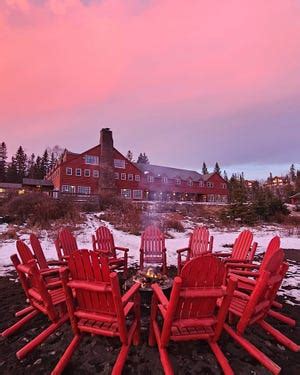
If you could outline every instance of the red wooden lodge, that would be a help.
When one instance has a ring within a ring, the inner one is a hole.
[[[53,182],[55,192],[84,195],[102,194],[106,192],[115,193],[127,199],[140,200],[186,201],[219,202],[228,202],[228,190],[226,182],[218,173],[212,173],[203,175],[195,171],[147,164],[135,163],[130,161],[116,149],[113,146],[112,130],[105,128],[100,131],[100,143],[93,147],[79,154],[71,152],[66,150],[57,164],[47,175],[47,179]]]

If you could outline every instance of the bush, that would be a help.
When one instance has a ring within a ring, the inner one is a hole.
[[[48,226],[52,220],[62,219],[66,219],[70,221],[75,221],[79,219],[80,215],[77,207],[72,199],[68,198],[59,199],[54,199],[43,193],[27,193],[29,194],[20,195],[11,199],[2,208],[3,213],[13,218],[14,222],[20,224],[26,222],[31,225]]]

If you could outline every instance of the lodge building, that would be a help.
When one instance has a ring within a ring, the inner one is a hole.
[[[113,147],[113,137],[110,129],[105,128],[100,131],[100,143],[80,154],[66,151],[48,174],[46,178],[54,184],[54,191],[67,194],[92,195],[104,193],[115,193],[127,199],[140,200],[189,201],[222,202],[226,203],[228,199],[228,190],[226,182],[221,176],[216,173],[202,175],[195,171],[147,164],[133,163]]]

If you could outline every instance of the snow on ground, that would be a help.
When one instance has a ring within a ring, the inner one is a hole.
[[[260,228],[252,230],[254,234],[254,238],[258,245],[257,253],[263,253],[272,237],[276,235],[280,235],[282,248],[289,249],[296,249],[300,251],[300,237],[296,235],[290,235],[288,231],[284,230],[278,226],[264,226]],[[112,225],[106,222],[103,222],[113,233],[116,245],[129,248],[129,264],[139,264],[139,254],[140,236],[130,234],[114,229]],[[284,294],[300,302],[300,271],[300,265],[295,262],[291,261],[287,276],[283,284],[285,288]],[[92,235],[99,226],[99,219],[93,214],[88,214],[86,224],[77,231],[76,236],[79,248],[86,249],[91,249],[92,246],[91,241]],[[166,239],[167,257],[168,265],[177,265],[177,256],[176,249],[187,247],[190,229],[183,233],[169,232],[174,238],[170,239]],[[227,251],[223,247],[223,245],[233,244],[234,240],[242,230],[247,228],[240,228],[240,230],[216,229],[210,229],[210,233],[214,236],[214,251]],[[16,253],[15,240],[8,240],[0,242],[0,276],[7,274],[13,269],[10,259],[11,254]],[[53,241],[49,236],[48,232],[45,230],[40,233],[41,243],[47,259],[57,259],[56,251]],[[20,235],[21,239],[28,243],[29,238],[29,234]],[[7,224],[0,224],[0,233],[3,233],[7,228]],[[186,227],[192,227],[190,221]]]

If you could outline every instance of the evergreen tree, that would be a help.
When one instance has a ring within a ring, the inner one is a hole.
[[[223,174],[224,178],[225,181],[228,182],[228,176],[226,171],[224,170]]]
[[[289,176],[292,182],[294,182],[296,179],[296,170],[294,164],[292,164],[290,168],[290,171]]]
[[[202,169],[202,174],[204,174],[204,175],[209,173],[205,162],[203,162]]]
[[[39,179],[43,179],[44,177],[44,172],[43,167],[42,160],[40,156],[37,156],[36,161],[34,167],[34,178]]]
[[[145,151],[144,153],[140,153],[138,158],[137,163],[148,164],[150,163],[148,158],[146,154],[145,155]]]
[[[57,158],[56,160],[54,153],[55,152],[51,152],[50,162],[49,164],[49,168],[50,170],[55,166]]]
[[[6,177],[7,182],[15,183],[19,182],[18,176],[17,165],[16,158],[13,156],[10,163],[9,164],[7,170],[7,179]]]
[[[33,152],[30,157],[29,159],[28,157],[27,166],[27,177],[30,178],[34,178],[35,174],[35,155]]]
[[[16,166],[17,170],[18,182],[20,182],[21,183],[23,179],[26,175],[27,160],[27,156],[24,151],[22,147],[23,146],[20,146],[17,151],[16,156],[15,154]]]
[[[41,165],[42,177],[43,178],[45,177],[49,169],[50,164],[49,157],[47,149],[46,149],[43,154],[41,161]]]
[[[133,154],[131,150],[128,150],[127,155],[128,156],[126,156],[129,161],[132,162],[133,162]]]
[[[6,163],[7,155],[7,148],[5,142],[2,142],[0,145],[0,182],[4,182],[6,179],[7,167]]]
[[[217,161],[214,168],[214,172],[220,175],[221,175],[221,170],[219,165]]]

